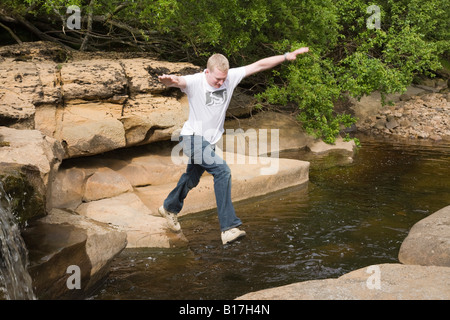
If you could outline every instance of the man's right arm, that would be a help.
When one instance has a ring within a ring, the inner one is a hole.
[[[163,75],[158,77],[159,81],[165,85],[169,87],[176,87],[181,89],[185,89],[186,87],[186,81],[183,76],[169,75]]]

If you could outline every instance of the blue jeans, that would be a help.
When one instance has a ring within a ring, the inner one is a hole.
[[[181,211],[185,199],[189,191],[198,185],[201,176],[206,171],[212,175],[214,180],[214,189],[218,213],[219,222],[221,231],[225,231],[238,226],[242,224],[241,220],[237,217],[231,199],[231,172],[229,167],[224,160],[215,153],[215,146],[206,141],[200,136],[180,136],[184,154],[189,157],[189,160],[186,171],[180,178],[176,186],[169,194],[164,202],[164,208],[168,211],[177,214]]]

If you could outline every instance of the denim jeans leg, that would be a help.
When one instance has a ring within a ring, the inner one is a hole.
[[[203,162],[202,164],[203,168],[213,176],[214,182],[214,188],[218,213],[219,223],[222,232],[232,228],[240,226],[242,223],[240,219],[236,216],[235,210],[231,200],[231,171],[226,162],[215,153],[214,147],[207,142],[205,140],[202,147],[203,153]]]
[[[214,183],[214,189],[221,231],[225,231],[234,227],[240,226],[242,222],[236,215],[231,199],[231,170],[224,160],[216,154],[212,145],[198,136],[182,136],[180,140],[183,144],[183,152],[189,157],[189,161],[186,171],[180,178],[176,186],[169,194],[164,203],[164,208],[169,211],[178,214],[181,210],[185,199],[189,191],[198,185],[200,178],[205,170],[213,175]]]
[[[178,182],[176,187],[172,190],[164,201],[164,208],[170,212],[177,214],[181,211],[184,203],[184,200],[191,189],[192,189],[198,185],[201,176],[205,170],[200,165],[194,164],[188,164],[187,167],[186,172],[182,174]]]
[[[194,141],[191,136],[180,136],[180,142],[182,145],[183,153],[189,157],[189,161],[187,165],[186,172],[182,174],[178,182],[176,187],[172,190],[164,201],[164,208],[170,212],[177,214],[181,211],[184,203],[184,200],[191,189],[198,185],[200,178],[205,170],[200,165],[195,163],[193,159],[194,155],[193,151]]]

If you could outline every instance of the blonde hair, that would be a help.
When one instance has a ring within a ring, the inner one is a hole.
[[[208,59],[207,64],[207,70],[208,68],[211,72],[212,71],[216,68],[223,72],[225,72],[229,70],[229,62],[227,58],[224,55],[220,54],[214,54]]]

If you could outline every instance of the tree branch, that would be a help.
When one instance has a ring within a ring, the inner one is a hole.
[[[18,44],[22,44],[23,43],[17,35],[8,27],[2,23],[0,21],[0,27],[2,27],[10,33],[10,34],[15,40]]]
[[[61,44],[64,47],[69,50],[73,50],[72,48],[67,46],[62,43],[57,39],[46,34],[41,31],[31,23],[23,17],[19,15],[9,16],[5,15],[1,10],[0,13],[0,20],[7,22],[16,23],[20,24],[29,30],[37,36],[42,40],[54,42]]]
[[[92,32],[93,11],[93,7],[95,2],[95,0],[91,0],[89,4],[88,11],[88,18],[87,29],[86,34],[81,45],[80,50],[81,51],[85,51],[87,44],[88,41],[90,37],[90,33]]]

